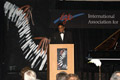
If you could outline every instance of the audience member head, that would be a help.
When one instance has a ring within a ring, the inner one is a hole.
[[[38,80],[36,78],[36,74],[33,70],[29,70],[25,72],[24,75],[24,80]]]
[[[73,74],[68,74],[67,76],[67,80],[80,80],[78,76],[79,75]]]
[[[22,78],[22,80],[24,80],[24,73],[29,70],[31,70],[31,68],[29,67],[24,67],[24,69],[23,67],[20,73],[20,74]]]
[[[67,73],[65,72],[61,72],[56,75],[56,80],[66,80]]]
[[[115,71],[112,75],[110,79],[111,80],[120,80],[120,71]]]
[[[65,26],[61,23],[58,24],[58,29],[60,33],[63,32],[64,32]]]

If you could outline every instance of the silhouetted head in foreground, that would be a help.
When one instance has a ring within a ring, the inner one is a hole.
[[[110,79],[111,80],[120,80],[120,71],[115,71],[112,75]]]
[[[66,80],[67,73],[65,72],[61,72],[56,75],[56,80]]]
[[[68,73],[67,78],[66,80],[80,80],[78,76],[79,75],[73,74],[69,74]]]

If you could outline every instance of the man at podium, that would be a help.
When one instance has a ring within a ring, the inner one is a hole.
[[[51,40],[51,44],[68,44],[72,43],[72,36],[71,32],[67,31],[65,31],[65,26],[61,23],[59,23],[58,26],[58,32],[54,33],[52,36]]]

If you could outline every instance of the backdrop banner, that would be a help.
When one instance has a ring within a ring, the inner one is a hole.
[[[87,11],[83,10],[52,10],[50,11],[51,13],[51,23],[50,28],[56,28],[57,24],[61,22],[66,25],[66,28],[119,28],[120,24],[119,22],[120,20],[120,11],[114,11],[98,10],[85,10]]]

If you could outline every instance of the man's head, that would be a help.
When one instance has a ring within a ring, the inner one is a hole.
[[[79,75],[73,74],[68,74],[67,76],[67,80],[80,80],[78,76]]]
[[[59,32],[64,32],[65,27],[64,26],[61,22],[60,24],[59,22],[58,27]]]
[[[65,72],[61,72],[56,75],[56,80],[66,80],[67,73]]]
[[[115,71],[112,75],[110,79],[111,80],[120,80],[120,71]]]
[[[22,69],[20,73],[21,76],[23,80],[24,80],[24,73],[29,70],[31,70],[31,68],[29,67],[26,67],[22,68]]]
[[[25,72],[24,75],[24,80],[36,80],[36,74],[33,70],[29,70]]]

